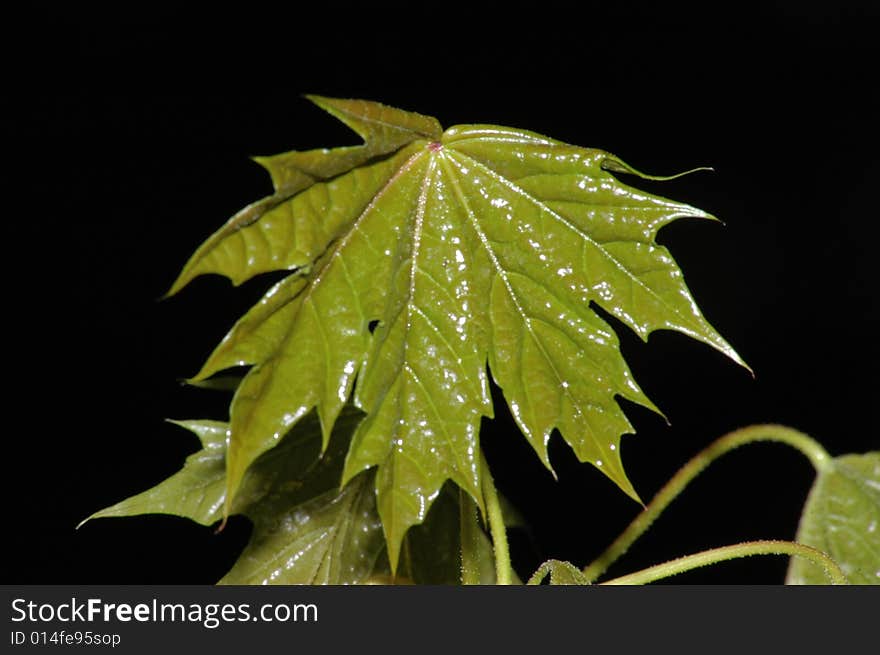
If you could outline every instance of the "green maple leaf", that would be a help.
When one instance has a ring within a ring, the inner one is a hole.
[[[347,124],[365,140],[362,146],[289,153],[257,160],[270,171],[276,192],[236,215],[193,254],[169,294],[204,272],[226,275],[236,284],[268,270],[291,270],[232,329],[192,381],[198,382],[232,366],[253,365],[232,398],[226,466],[226,514],[231,511],[248,468],[314,407],[322,427],[324,448],[342,407],[350,398],[367,416],[356,428],[345,462],[343,485],[374,466],[379,511],[393,570],[397,566],[401,541],[409,528],[422,522],[445,480],[452,480],[482,507],[479,460],[480,418],[493,416],[487,365],[528,441],[549,469],[547,443],[555,427],[582,462],[591,462],[633,498],[639,498],[625,475],[619,454],[620,436],[633,431],[615,396],[657,410],[633,379],[611,327],[589,306],[593,301],[645,338],[656,329],[673,329],[706,343],[742,364],[737,354],[702,316],[669,252],[654,241],[659,228],[680,217],[712,218],[699,209],[633,189],[619,181],[613,172],[646,177],[607,152],[565,144],[531,132],[488,125],[464,125],[443,131],[435,119],[365,101],[310,98]]]
[[[363,582],[382,570],[381,559],[385,546],[380,520],[377,513],[371,473],[360,476],[341,489],[339,480],[352,433],[362,414],[349,408],[345,410],[336,423],[329,446],[321,457],[321,430],[314,415],[305,418],[273,449],[260,456],[245,474],[230,513],[246,515],[255,524],[249,543],[233,567],[220,582],[224,584],[347,584]],[[216,421],[174,421],[178,425],[196,433],[203,447],[188,457],[182,470],[149,490],[95,513],[87,519],[160,513],[184,516],[204,525],[210,525],[222,519],[226,488],[225,460],[229,427],[227,423]]]
[[[830,460],[818,472],[801,517],[796,540],[826,553],[837,562],[851,584],[880,584],[880,450],[868,453],[844,455]],[[787,575],[786,584],[827,584],[827,578],[821,567],[803,558],[792,558]]]
[[[321,456],[321,429],[313,413],[297,424],[277,447],[261,455],[247,471],[230,513],[248,516],[254,526],[249,543],[231,570],[218,583],[223,584],[357,584],[408,580],[420,584],[456,584],[461,572],[458,494],[448,487],[432,505],[427,521],[407,532],[407,558],[398,578],[390,575],[381,523],[377,510],[372,471],[366,472],[342,487],[339,483],[351,436],[363,414],[348,405],[335,424],[328,449]],[[188,457],[182,469],[154,487],[88,516],[80,525],[97,518],[126,517],[147,514],[165,514],[185,517],[207,527],[222,520],[226,486],[225,460],[229,423],[209,420],[170,421],[198,435],[203,447]],[[493,551],[485,531],[477,529],[475,549],[485,569],[481,573],[481,584],[494,584]]]

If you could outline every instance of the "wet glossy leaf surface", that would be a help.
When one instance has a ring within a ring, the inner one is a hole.
[[[735,352],[702,316],[669,252],[654,241],[659,228],[680,217],[710,218],[704,211],[627,187],[613,173],[642,175],[607,152],[569,145],[530,132],[486,125],[457,126],[443,132],[435,120],[370,102],[312,98],[353,128],[366,140],[363,146],[290,153],[260,160],[271,173],[276,193],[238,213],[197,251],[171,289],[174,293],[199,273],[220,273],[237,284],[265,270],[292,270],[235,325],[193,380],[200,381],[230,366],[253,365],[233,397],[226,467],[226,511],[234,509],[249,467],[314,407],[322,425],[324,447],[340,411],[351,396],[367,417],[358,425],[346,456],[343,479],[347,482],[374,467],[378,506],[392,568],[397,568],[404,536],[412,526],[422,523],[445,481],[451,480],[483,507],[478,464],[480,418],[492,416],[488,371],[501,388],[518,424],[541,460],[549,467],[547,443],[556,428],[581,461],[590,462],[633,498],[638,496],[625,475],[619,453],[620,435],[633,431],[615,396],[656,409],[638,386],[620,352],[615,332],[589,305],[596,303],[645,338],[656,329],[676,330],[712,346],[741,364]]]
[[[795,540],[823,551],[838,563],[851,584],[880,584],[880,451],[860,455],[846,455],[833,459],[825,469],[819,472],[806,503]],[[792,558],[785,584],[827,584],[827,579],[821,569],[809,561],[799,558]]]
[[[301,504],[293,504],[290,498],[306,490],[283,490],[257,505],[252,513],[254,533],[248,545],[229,573],[221,580],[220,584],[351,584],[363,582],[373,573],[384,547],[384,541],[376,508],[371,475],[367,474],[356,479],[340,490],[335,488]]]

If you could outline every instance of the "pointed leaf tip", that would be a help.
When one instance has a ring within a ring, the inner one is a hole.
[[[375,141],[394,140],[408,134],[438,141],[444,131],[436,118],[395,108],[378,102],[358,99],[346,99],[307,94],[306,98],[347,125],[369,144]]]
[[[621,159],[612,155],[608,154],[603,160],[601,166],[606,170],[615,172],[628,173],[644,179],[655,181],[669,181],[703,171],[710,172],[715,172],[714,167],[704,166],[696,167],[688,170],[668,175],[654,175],[646,173],[637,169]]]

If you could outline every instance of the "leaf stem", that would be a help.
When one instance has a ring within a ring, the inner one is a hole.
[[[645,584],[705,566],[733,559],[757,555],[785,555],[802,557],[821,567],[833,584],[847,585],[847,579],[838,565],[824,553],[811,547],[792,542],[772,540],[746,542],[708,550],[682,557],[627,575],[610,580],[601,584],[608,585],[638,585]]]
[[[597,559],[582,570],[588,581],[595,581],[607,568],[624,554],[639,536],[645,533],[662,512],[694,478],[718,458],[744,444],[761,441],[773,441],[787,444],[804,454],[818,471],[824,469],[832,459],[820,444],[807,435],[791,428],[776,424],[761,424],[738,429],[718,439],[695,456],[674,475],[624,531]]]
[[[481,449],[480,455],[482,484],[482,489],[485,499],[489,525],[494,549],[496,572],[496,585],[512,585],[512,568],[500,500],[484,454]]]
[[[461,581],[463,585],[480,585],[480,566],[479,555],[480,549],[479,542],[481,529],[479,525],[478,510],[476,504],[468,493],[462,489],[459,489],[459,506],[461,553]]]

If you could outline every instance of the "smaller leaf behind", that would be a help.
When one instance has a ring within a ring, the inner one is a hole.
[[[402,561],[398,569],[399,574],[407,577],[417,584],[459,584],[461,579],[460,537],[458,490],[448,482],[430,509],[424,522],[411,528],[404,537]],[[491,562],[491,547],[488,553]]]
[[[372,472],[360,476],[340,490],[339,485],[344,458],[352,432],[363,414],[348,407],[336,423],[327,451],[321,456],[321,431],[316,417],[312,414],[299,423],[278,446],[258,459],[247,473],[230,512],[245,514],[254,522],[254,529],[249,543],[242,555],[221,583],[236,584],[344,584],[361,582],[371,575],[384,548],[384,537],[375,504]],[[214,421],[180,421],[175,423],[196,433],[204,447],[188,457],[182,470],[153,488],[94,514],[87,519],[153,513],[175,514],[189,518],[203,525],[210,525],[222,518],[225,495],[225,455],[228,424]]]
[[[228,425],[224,422],[206,420],[170,421],[196,434],[201,442],[203,448],[187,458],[182,469],[154,487],[95,513],[80,523],[80,527],[93,518],[118,517],[157,513],[183,516],[203,525],[211,525],[222,517],[225,481],[225,456]]]
[[[341,489],[333,489],[301,504],[291,504],[291,495],[298,490],[282,488],[268,495],[249,512],[254,521],[254,533],[246,548],[231,570],[220,580],[219,584],[350,584],[362,582],[373,574],[379,557],[384,550],[384,538],[376,508],[371,473],[356,478]]]
[[[863,454],[851,454],[835,458],[819,471],[804,508],[795,541],[827,553],[841,568],[851,584],[880,585],[880,451]],[[786,584],[827,584],[827,577],[819,566],[802,558],[792,558],[786,579]]]

